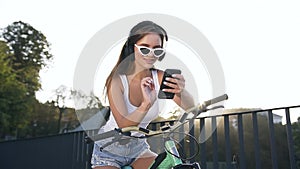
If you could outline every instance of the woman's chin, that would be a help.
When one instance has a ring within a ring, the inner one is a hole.
[[[154,67],[154,65],[152,64],[146,64],[145,67],[146,69],[150,69]]]

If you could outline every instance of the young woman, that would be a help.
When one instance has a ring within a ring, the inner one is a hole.
[[[164,42],[168,40],[167,32],[160,26],[150,21],[142,21],[133,27],[130,32],[129,36],[122,49],[119,59],[107,79],[105,84],[108,98],[111,110],[111,114],[109,119],[105,125],[99,130],[99,134],[117,128],[121,128],[131,126],[137,126],[146,128],[148,124],[158,116],[159,110],[159,106],[157,96],[164,72],[154,68],[154,64],[157,60],[162,61],[165,56]],[[130,165],[134,168],[139,169],[147,168],[151,165],[157,155],[149,150],[149,146],[144,139],[134,139],[125,144],[117,142],[100,151],[100,147],[110,140],[103,140],[95,142],[91,163],[93,168],[98,169],[116,169],[126,165]],[[184,109],[188,109],[194,105],[193,97],[185,90],[185,80],[182,74],[174,74],[172,77],[167,79],[166,85],[173,89],[165,89],[165,91],[175,93],[173,100],[178,105]]]

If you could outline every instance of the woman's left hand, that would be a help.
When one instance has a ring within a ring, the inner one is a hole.
[[[181,74],[173,74],[172,77],[170,77],[166,78],[166,81],[164,82],[163,83],[168,86],[172,88],[173,89],[163,89],[163,91],[168,92],[174,93],[178,96],[180,96],[185,87],[185,80],[183,75]]]

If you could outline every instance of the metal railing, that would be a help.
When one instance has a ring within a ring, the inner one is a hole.
[[[182,132],[187,131],[196,138],[197,138],[200,144],[200,153],[191,161],[198,161],[203,169],[219,169],[223,168],[230,169],[257,169],[268,168],[277,169],[286,168],[295,169],[300,166],[296,156],[295,147],[295,142],[293,139],[293,134],[299,134],[299,130],[296,132],[292,130],[291,114],[300,111],[300,106],[294,106],[290,107],[286,107],[263,110],[259,110],[202,117],[189,122],[183,127],[178,130]],[[36,138],[20,140],[0,142],[0,168],[11,169],[25,168],[36,169],[54,169],[90,169],[90,161],[93,145],[84,143],[85,131],[80,132],[76,132]],[[188,144],[188,142],[182,141],[183,149],[190,154],[194,154],[197,149],[194,144]],[[160,149],[161,143],[160,139],[149,141],[149,143],[154,151]],[[172,125],[175,121],[165,121],[163,122],[152,123],[148,128],[155,129],[167,123]],[[280,117],[274,114],[279,111],[284,115],[283,119],[284,125],[276,118]],[[91,134],[96,131],[87,131]]]
[[[190,122],[180,129],[180,132],[189,130],[189,133],[196,137],[200,143],[200,152],[198,157],[193,160],[200,162],[200,164],[202,169],[221,169],[219,168],[234,169],[238,168],[241,169],[262,169],[269,168],[276,169],[287,168],[294,169],[299,168],[299,157],[296,156],[295,147],[295,143],[293,139],[293,135],[300,135],[299,131],[292,131],[291,112],[300,115],[300,106],[293,106],[291,107],[285,107],[262,110],[256,110],[241,112],[216,115],[203,117]],[[183,141],[181,143],[186,151],[193,155],[196,148],[194,144],[189,144]],[[151,128],[155,129],[162,125],[170,122],[168,121],[157,124],[152,124]],[[162,148],[155,143],[157,148],[160,149]],[[282,117],[276,114],[280,113]],[[299,148],[299,143],[297,143]]]

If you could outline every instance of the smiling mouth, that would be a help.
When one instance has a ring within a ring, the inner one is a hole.
[[[145,62],[149,64],[150,63],[151,64],[155,62],[155,60],[151,59],[144,59]]]

